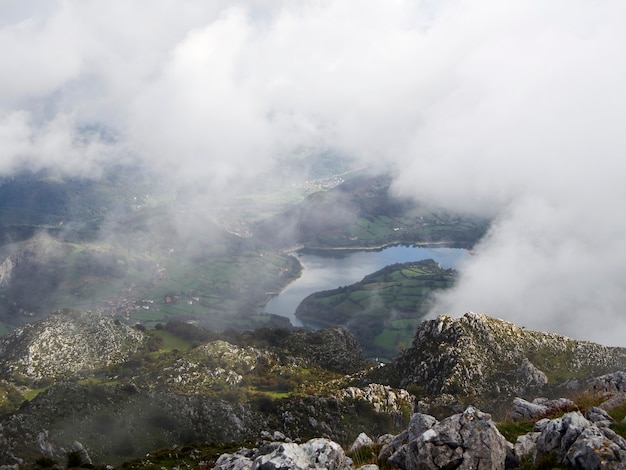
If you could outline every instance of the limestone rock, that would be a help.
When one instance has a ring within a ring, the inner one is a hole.
[[[264,446],[257,451],[242,450],[234,454],[224,454],[217,459],[214,469],[219,470],[242,470],[249,469],[282,470],[288,469],[301,470],[314,469],[347,470],[352,468],[352,461],[347,457],[339,444],[326,439],[316,438],[302,444],[275,442]]]
[[[362,447],[373,446],[374,442],[368,435],[363,432],[361,432],[357,437],[350,447],[348,452],[353,452],[358,449]]]
[[[420,387],[425,395],[432,397],[451,395],[455,397],[481,397],[486,398],[480,403],[489,406],[493,401],[493,397],[510,398],[539,392],[551,379],[559,377],[559,370],[565,369],[572,372],[576,378],[584,378],[622,368],[626,365],[626,349],[606,346],[584,341],[579,341],[557,334],[530,331],[506,321],[489,317],[483,314],[469,312],[460,318],[441,315],[436,319],[422,322],[416,329],[412,346],[383,368],[375,369],[370,373],[373,380],[404,388],[414,385]],[[626,388],[626,378],[615,374],[599,386],[620,389]]]
[[[88,371],[125,361],[141,347],[147,339],[145,334],[113,319],[93,313],[74,310],[64,310],[50,315],[44,319],[17,329],[5,338],[0,339],[0,373],[8,378],[17,375],[35,380],[47,379],[57,379],[67,376],[71,376],[81,371]]]
[[[408,470],[452,468],[461,470],[468,469],[504,469],[507,456],[508,443],[495,426],[490,415],[470,406],[463,413],[454,415],[434,424],[431,428],[426,430],[415,439],[410,441],[405,445],[389,459],[389,463]]]
[[[597,393],[613,394],[626,392],[626,371],[618,371],[613,373],[604,375],[596,378],[593,385],[593,390]]]
[[[513,407],[511,413],[511,417],[514,421],[531,420],[536,420],[551,413],[567,411],[577,409],[576,404],[572,401],[566,398],[551,399],[545,398],[537,398],[530,402],[518,397],[513,400]]]
[[[586,418],[579,412],[571,412],[552,420],[545,419],[537,422],[535,428],[536,432],[527,434],[518,438],[515,447],[515,454],[520,457],[532,452],[536,461],[549,453],[557,453],[559,463],[569,468],[592,469],[621,469],[626,468],[626,440],[604,425],[605,417],[600,409],[591,409],[587,416],[599,420],[595,423]]]
[[[515,421],[532,420],[537,419],[538,417],[546,415],[548,411],[548,407],[544,405],[533,403],[518,397],[513,400],[513,407],[511,413],[511,419]]]
[[[530,454],[533,456],[536,450],[537,441],[541,433],[539,432],[531,432],[518,437],[514,446],[514,454],[520,458]]]
[[[413,408],[415,403],[415,399],[410,393],[403,389],[395,389],[389,386],[373,383],[362,388],[350,387],[341,390],[338,395],[339,399],[344,400],[348,398],[364,400],[373,405],[375,411],[379,413],[383,412],[393,414],[402,414],[404,408]]]
[[[599,428],[596,426],[591,426],[583,430],[574,442],[569,448],[562,462],[574,468],[580,468],[588,470],[605,469],[622,469],[626,467],[626,441],[608,428]]]
[[[84,467],[91,466],[93,463],[87,451],[83,445],[79,441],[74,441],[70,450],[70,454],[74,454],[76,459],[74,463],[78,467]]]
[[[599,405],[599,407],[605,410],[609,411],[620,406],[626,405],[626,392],[621,392],[613,395],[608,399]]]
[[[608,413],[608,412],[601,408],[597,407],[591,407],[584,416],[591,422],[600,427],[604,426],[605,427],[609,426],[614,420]]]

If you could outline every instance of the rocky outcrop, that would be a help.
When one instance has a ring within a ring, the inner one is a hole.
[[[602,469],[621,469],[626,468],[626,440],[610,429],[606,423],[608,416],[604,414],[598,409],[592,409],[585,418],[579,411],[567,413],[561,417],[550,420],[546,419],[538,421],[535,426],[535,431],[519,437],[514,448],[518,457],[530,456],[533,462],[539,462],[554,454],[558,463],[568,468],[591,470]]]
[[[324,368],[342,373],[354,373],[361,370],[367,366],[360,343],[352,332],[345,327],[339,326],[315,331],[304,329],[296,330],[287,337],[281,346],[285,348],[293,354],[308,358]]]
[[[449,417],[439,422],[433,422],[434,418],[428,417],[411,420],[415,424],[420,425],[406,436],[411,439],[390,456],[388,460],[392,465],[408,470],[438,470],[444,468],[467,469],[504,469],[509,445],[506,440],[497,429],[489,414],[484,413],[473,407],[468,407],[464,412]],[[432,426],[428,427],[431,422]]]
[[[364,400],[371,404],[377,413],[385,413],[395,415],[402,415],[406,409],[413,409],[415,405],[415,397],[403,389],[395,389],[389,386],[378,384],[370,384],[363,388],[351,387],[343,389],[338,392],[338,396],[340,400],[351,399]]]
[[[0,374],[6,378],[19,377],[33,380],[56,379],[72,376],[83,371],[89,371],[125,361],[142,347],[147,339],[145,334],[111,318],[88,312],[69,310],[54,313],[44,319],[16,330],[8,336],[0,339]]]
[[[273,442],[265,445],[258,449],[243,449],[234,454],[224,454],[216,461],[215,470],[240,470],[249,469],[282,470],[290,469],[299,470],[319,469],[336,470],[352,470],[352,461],[345,454],[340,445],[335,442],[325,439],[317,438],[300,445],[293,443]]]
[[[574,402],[566,398],[553,399],[543,398],[537,398],[530,402],[517,396],[513,401],[513,405],[511,413],[511,419],[515,421],[525,421],[536,420],[558,412],[572,411],[578,408]]]
[[[458,319],[441,314],[437,319],[424,322],[417,328],[412,346],[386,367],[372,373],[376,379],[400,387],[419,386],[427,396],[477,397],[487,403],[494,398],[507,398],[535,394],[550,385],[557,385],[572,377],[587,378],[626,366],[626,349],[599,345],[594,343],[579,341],[556,334],[530,331],[505,321],[470,312]],[[618,387],[617,383],[610,386]]]
[[[626,371],[618,371],[613,373],[607,374],[596,378],[592,384],[592,388],[595,393],[606,395],[613,395],[619,393],[626,393]]]

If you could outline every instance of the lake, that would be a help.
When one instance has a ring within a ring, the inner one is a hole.
[[[442,268],[454,268],[463,260],[471,256],[466,249],[402,246],[392,246],[381,250],[373,251],[339,250],[309,251],[291,254],[297,257],[303,266],[303,274],[269,302],[263,310],[267,312],[287,317],[294,326],[303,326],[302,322],[294,316],[295,310],[302,300],[309,295],[315,292],[337,288],[355,283],[361,280],[366,276],[390,264],[433,259],[441,264]]]

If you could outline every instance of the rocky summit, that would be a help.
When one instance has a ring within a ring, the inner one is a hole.
[[[0,341],[0,375],[5,379],[52,380],[71,377],[82,371],[92,371],[99,368],[126,361],[143,346],[147,339],[146,335],[139,331],[111,318],[88,312],[73,310],[64,310],[52,314],[43,320],[18,329]]]
[[[585,341],[579,341],[557,334],[531,331],[509,322],[478,313],[470,312],[459,318],[441,315],[436,319],[423,322],[416,330],[411,348],[407,349],[390,364],[373,373],[373,377],[403,388],[412,387],[420,391],[425,397],[462,398],[488,405],[499,399],[508,401],[511,397],[544,393],[548,390],[582,387],[585,379],[624,368],[626,364],[626,349],[601,345]]]

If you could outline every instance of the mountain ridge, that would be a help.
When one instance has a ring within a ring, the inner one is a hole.
[[[31,467],[37,459],[46,458],[59,462],[78,451],[87,453],[95,463],[119,463],[157,448],[208,442],[219,447],[228,442],[254,442],[261,436],[284,436],[284,442],[323,438],[347,447],[361,431],[380,436],[399,433],[408,425],[412,413],[427,413],[438,421],[453,413],[464,413],[470,405],[501,414],[505,407],[524,406],[529,410],[538,408],[514,397],[556,397],[590,390],[603,398],[619,395],[617,378],[599,379],[593,375],[626,367],[626,350],[572,339],[556,334],[529,331],[506,321],[471,312],[459,318],[444,316],[424,322],[416,330],[413,345],[386,365],[366,363],[351,331],[338,327],[315,331],[304,329],[265,329],[245,332],[200,330],[190,324],[164,325],[157,330],[140,331],[111,318],[83,312],[62,311],[2,339],[0,353],[3,374],[0,389],[12,398],[0,418],[0,464]],[[110,343],[119,354],[106,364],[105,348],[92,355],[93,344]],[[49,361],[37,371],[27,369],[34,350]],[[130,340],[132,348],[120,340],[110,338],[114,333]],[[28,387],[47,386],[30,394]],[[22,392],[21,404],[14,394]],[[76,334],[85,341],[75,341]]]

